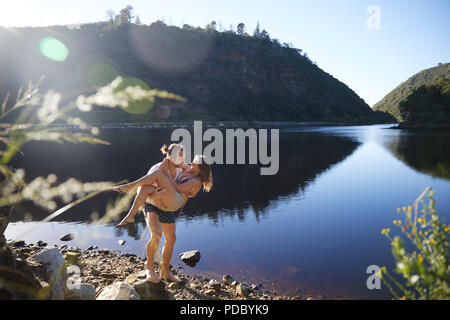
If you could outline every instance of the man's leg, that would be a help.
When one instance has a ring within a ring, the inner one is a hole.
[[[147,280],[153,283],[158,283],[160,280],[158,276],[154,270],[154,256],[157,251],[159,246],[159,242],[161,238],[162,234],[161,226],[158,220],[158,216],[156,212],[146,212],[146,221],[149,228],[151,232],[151,237],[147,244],[147,259],[146,268]]]
[[[167,223],[161,223],[162,232],[164,235],[165,241],[162,254],[162,259],[163,261],[160,275],[161,279],[170,280],[176,282],[180,282],[179,278],[171,274],[169,270],[171,258],[172,256],[174,245],[176,241],[175,227],[175,223],[165,224]]]

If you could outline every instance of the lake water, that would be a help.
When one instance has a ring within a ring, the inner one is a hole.
[[[243,165],[217,165],[213,166],[214,184],[213,191],[190,200],[177,223],[177,237],[172,264],[182,264],[178,257],[180,252],[196,249],[200,250],[202,258],[195,268],[184,267],[191,274],[202,273],[220,280],[223,274],[232,274],[238,281],[263,284],[265,290],[275,290],[279,293],[306,295],[321,295],[327,299],[342,298],[374,299],[391,297],[383,285],[381,290],[368,290],[366,286],[367,267],[371,265],[386,266],[393,271],[393,260],[389,242],[379,231],[386,226],[396,230],[391,221],[400,218],[395,208],[411,204],[428,185],[436,191],[437,207],[448,223],[450,208],[450,132],[417,133],[388,129],[390,125],[371,126],[337,127],[299,127],[285,128],[280,131],[280,170],[276,176],[259,176],[259,166]],[[101,137],[111,142],[112,146],[35,143],[24,146],[24,156],[15,156],[12,166],[26,168],[27,179],[55,172],[61,181],[73,176],[82,181],[116,181],[135,179],[145,174],[152,164],[160,161],[162,157],[158,150],[163,143],[169,143],[171,131],[129,130],[104,130]],[[116,229],[112,224],[99,226],[89,222],[93,211],[103,212],[107,202],[118,198],[116,193],[104,193],[68,211],[52,222],[39,223],[48,213],[27,205],[19,206],[6,232],[7,239],[21,239],[34,243],[41,239],[50,245],[63,243],[58,238],[72,231],[77,238],[67,244],[84,249],[92,245],[144,256],[146,243],[151,236],[140,214],[135,225],[127,229]],[[124,247],[117,244],[120,239],[126,240]]]

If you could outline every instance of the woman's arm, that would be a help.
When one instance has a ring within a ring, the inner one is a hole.
[[[169,159],[165,158],[159,167],[159,170],[165,174],[165,175],[169,177],[170,176],[169,169]]]
[[[194,178],[185,183],[176,185],[175,188],[179,193],[183,193],[188,194],[193,192],[194,190],[196,194],[200,190],[201,184],[201,180],[198,178]]]

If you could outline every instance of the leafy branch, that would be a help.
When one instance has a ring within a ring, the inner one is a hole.
[[[405,280],[405,285],[400,284],[393,276],[388,273],[385,267],[381,268],[381,274],[382,279],[396,299],[446,299],[450,299],[450,264],[449,239],[450,227],[444,223],[437,213],[435,208],[434,191],[428,187],[416,200],[412,206],[398,208],[397,211],[404,214],[405,218],[392,221],[410,242],[414,248],[413,252],[408,252],[403,240],[400,236],[391,237],[389,227],[381,231],[391,242],[393,255],[396,261],[396,273],[402,276]]]

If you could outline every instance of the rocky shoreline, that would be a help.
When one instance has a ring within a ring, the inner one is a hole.
[[[58,246],[50,246],[40,241],[36,244],[27,244],[23,241],[16,241],[8,244],[17,261],[26,264],[25,269],[30,270],[41,287],[39,299],[70,300],[314,300],[318,299],[308,296],[292,296],[278,295],[274,292],[266,290],[260,285],[241,283],[229,275],[225,275],[220,279],[209,279],[203,276],[191,275],[187,274],[182,265],[171,266],[171,272],[181,279],[181,283],[161,281],[157,284],[150,283],[145,277],[145,260],[133,254],[122,254],[106,249],[99,249],[93,246],[84,251],[76,247]],[[154,267],[157,271],[157,262]]]

